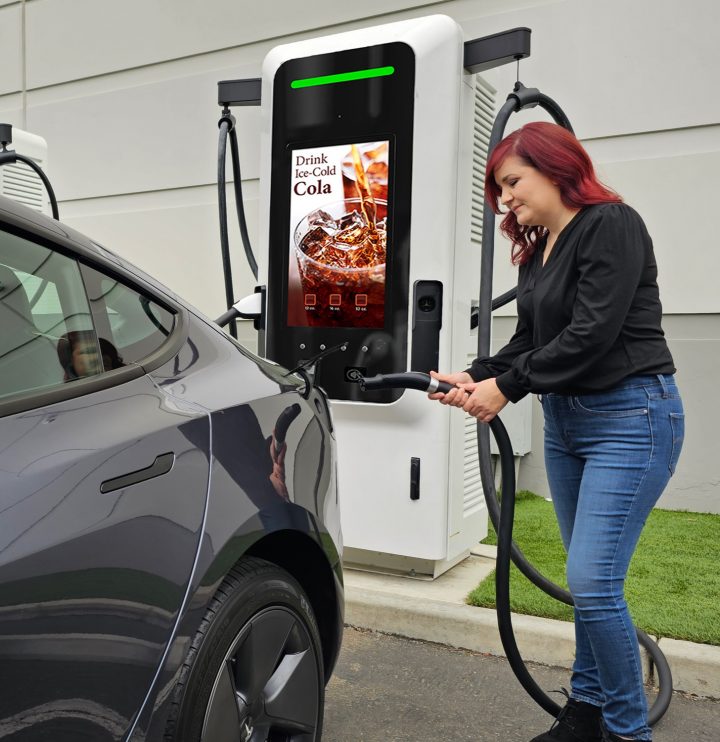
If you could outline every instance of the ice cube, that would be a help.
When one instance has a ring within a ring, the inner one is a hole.
[[[311,227],[319,227],[323,229],[327,232],[334,232],[337,228],[336,220],[332,216],[322,209],[318,209],[307,215],[308,225]]]
[[[336,221],[338,230],[343,230],[356,225],[363,225],[364,221],[362,215],[356,210],[345,214]]]
[[[361,224],[354,224],[340,231],[335,235],[335,242],[354,247],[360,246],[367,236],[367,227]]]
[[[301,244],[302,251],[311,257],[314,257],[314,253],[320,252],[326,244],[328,244],[330,240],[328,233],[321,227],[313,227],[303,238]]]

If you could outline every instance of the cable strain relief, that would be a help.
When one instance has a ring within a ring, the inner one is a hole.
[[[228,124],[228,133],[235,127],[236,121],[235,117],[230,113],[229,109],[227,109],[222,112],[222,115],[218,122],[218,128],[220,128],[224,122]]]
[[[522,84],[519,80],[515,83],[513,91],[508,96],[507,100],[514,99],[517,103],[517,110],[534,107],[538,105],[540,97],[540,91],[536,88],[528,88]]]

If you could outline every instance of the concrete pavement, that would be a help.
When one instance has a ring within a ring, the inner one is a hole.
[[[495,568],[494,547],[479,545],[468,558],[435,580],[424,580],[345,568],[346,601],[346,622],[349,626],[377,631],[497,656],[504,656],[495,611],[466,605],[465,600],[469,592]],[[675,690],[703,697],[720,699],[720,647],[696,644],[661,637],[658,644],[670,663]],[[513,614],[513,626],[520,651],[524,659],[550,666],[570,668],[574,657],[574,631],[571,623],[535,617]],[[645,656],[646,680],[653,684],[652,665]]]
[[[520,687],[505,659],[370,631],[347,628],[338,665],[327,689],[323,741],[329,742],[525,742],[550,727],[552,720]],[[666,714],[655,727],[653,738],[655,742],[717,742],[720,738],[720,702],[676,693]],[[568,672],[562,669],[530,664],[531,674],[548,693],[568,684]],[[550,695],[560,703],[565,702],[561,695]]]

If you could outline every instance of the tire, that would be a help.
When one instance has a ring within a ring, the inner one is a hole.
[[[271,563],[255,558],[245,558],[232,569],[219,588],[192,643],[175,688],[165,739],[169,742],[316,742],[321,741],[325,690],[321,645],[316,621],[307,596],[293,577]]]

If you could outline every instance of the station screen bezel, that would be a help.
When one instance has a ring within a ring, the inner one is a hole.
[[[368,375],[406,371],[408,360],[408,316],[415,73],[415,53],[403,41],[288,60],[279,66],[275,74],[272,117],[272,146],[266,334],[266,356],[290,368],[332,346],[345,343],[347,350],[323,359],[318,378],[331,398],[389,403],[400,397],[403,390],[387,390],[365,394],[353,380],[359,372]],[[288,325],[288,280],[291,230],[290,207],[292,152],[302,149],[370,141],[390,141],[388,200],[390,223],[388,259],[386,263],[384,323],[382,327],[321,327],[295,326]],[[293,81],[343,74],[347,71],[391,67],[393,74],[333,84],[291,88]]]

